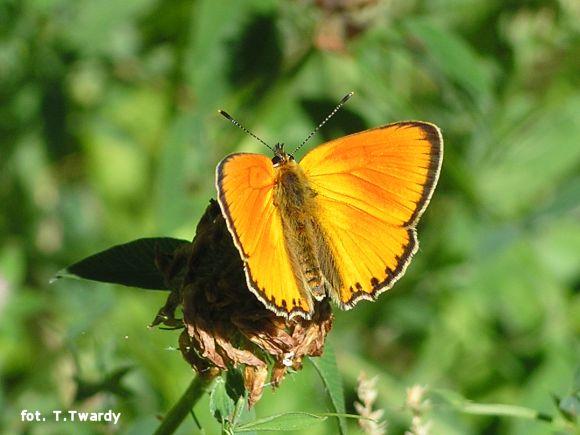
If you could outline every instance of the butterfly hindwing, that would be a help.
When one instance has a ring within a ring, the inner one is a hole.
[[[344,308],[350,308],[361,299],[375,299],[378,294],[391,287],[404,272],[418,246],[414,227],[430,198],[436,184],[440,169],[443,150],[442,138],[438,128],[432,124],[419,122],[403,122],[373,129],[347,136],[324,144],[310,151],[300,163],[311,187],[317,194],[318,214],[317,219],[333,257],[334,264],[340,276],[340,288],[332,290],[334,299]]]
[[[311,296],[306,290],[298,286],[284,239],[283,229],[280,214],[273,202],[273,191],[275,180],[275,170],[270,159],[262,155],[238,153],[230,155],[220,162],[216,171],[216,179],[218,194],[218,200],[230,232],[244,262],[244,268],[249,288],[262,302],[276,313],[290,318],[296,315],[309,318],[313,308]]]

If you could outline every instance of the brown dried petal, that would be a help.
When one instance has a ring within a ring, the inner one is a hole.
[[[251,352],[249,350],[239,349],[235,347],[229,342],[220,336],[216,337],[216,341],[219,346],[219,348],[228,358],[231,365],[235,366],[238,364],[244,364],[256,367],[266,367],[266,363],[256,356]]]
[[[345,51],[346,47],[344,23],[342,17],[336,16],[328,17],[321,21],[317,30],[314,42],[317,48],[324,51],[339,52]]]
[[[214,369],[210,361],[204,358],[199,357],[193,345],[192,340],[187,331],[183,331],[179,338],[179,346],[183,356],[186,361],[199,373],[203,375],[209,372]]]
[[[265,365],[261,367],[246,366],[244,372],[244,384],[245,388],[248,393],[248,404],[250,408],[261,398],[268,374],[268,370]]]
[[[284,330],[285,324],[276,324],[268,321],[262,323],[258,329],[256,323],[249,322],[238,319],[235,323],[240,329],[241,332],[251,341],[268,352],[269,354],[278,356],[282,355],[292,348],[295,342],[291,336]]]
[[[216,350],[216,345],[214,337],[209,333],[207,329],[199,326],[199,324],[194,324],[192,325],[187,325],[187,331],[192,339],[192,344],[201,355],[203,357],[209,360],[217,367],[223,369],[227,368],[225,360]]]
[[[273,367],[272,371],[271,380],[273,387],[278,387],[280,383],[283,379],[285,376],[287,369],[287,367],[282,364],[277,364]]]

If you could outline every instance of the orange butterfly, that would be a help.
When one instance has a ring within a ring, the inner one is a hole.
[[[229,155],[218,164],[216,171],[218,201],[230,232],[243,260],[248,287],[264,305],[277,314],[291,319],[296,316],[310,318],[314,309],[313,299],[320,300],[329,296],[343,309],[349,309],[362,299],[375,300],[378,295],[391,287],[404,273],[418,247],[415,226],[430,200],[438,179],[443,155],[443,141],[439,128],[431,123],[411,121],[394,123],[353,134],[328,142],[313,149],[297,164],[292,155],[285,152],[282,144],[276,144],[273,159],[259,154],[238,153]],[[301,147],[350,97],[351,92],[297,149]],[[220,111],[229,120],[268,146],[227,114]]]

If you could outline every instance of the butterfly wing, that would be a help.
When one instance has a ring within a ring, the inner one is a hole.
[[[443,153],[442,137],[438,128],[432,124],[420,122],[403,122],[388,125],[344,137],[319,146],[308,153],[300,163],[312,188],[317,192],[318,220],[333,259],[333,263],[339,275],[340,288],[335,289],[333,296],[342,308],[351,308],[361,299],[373,300],[383,291],[389,289],[404,272],[418,246],[415,230],[416,223],[429,202],[439,175]]]
[[[230,155],[220,162],[216,170],[216,181],[218,193],[218,201],[230,232],[243,260],[248,287],[265,305],[278,314],[291,318],[297,315],[309,317],[313,309],[311,297],[304,289],[298,286],[286,247],[280,215],[273,202],[273,190],[275,179],[275,170],[270,159],[262,155],[238,153]]]

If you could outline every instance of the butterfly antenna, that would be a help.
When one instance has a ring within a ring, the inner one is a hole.
[[[298,147],[292,152],[292,156],[307,143],[315,133],[317,133],[319,129],[327,123],[345,103],[351,98],[355,91],[351,91],[351,92],[344,96],[339,103],[329,115],[316,127]]]
[[[226,112],[221,109],[217,111],[225,118],[230,121],[236,126],[242,130],[247,134],[254,138],[263,144],[273,152],[275,150],[264,141],[260,138],[254,134],[242,125],[230,115]]]

